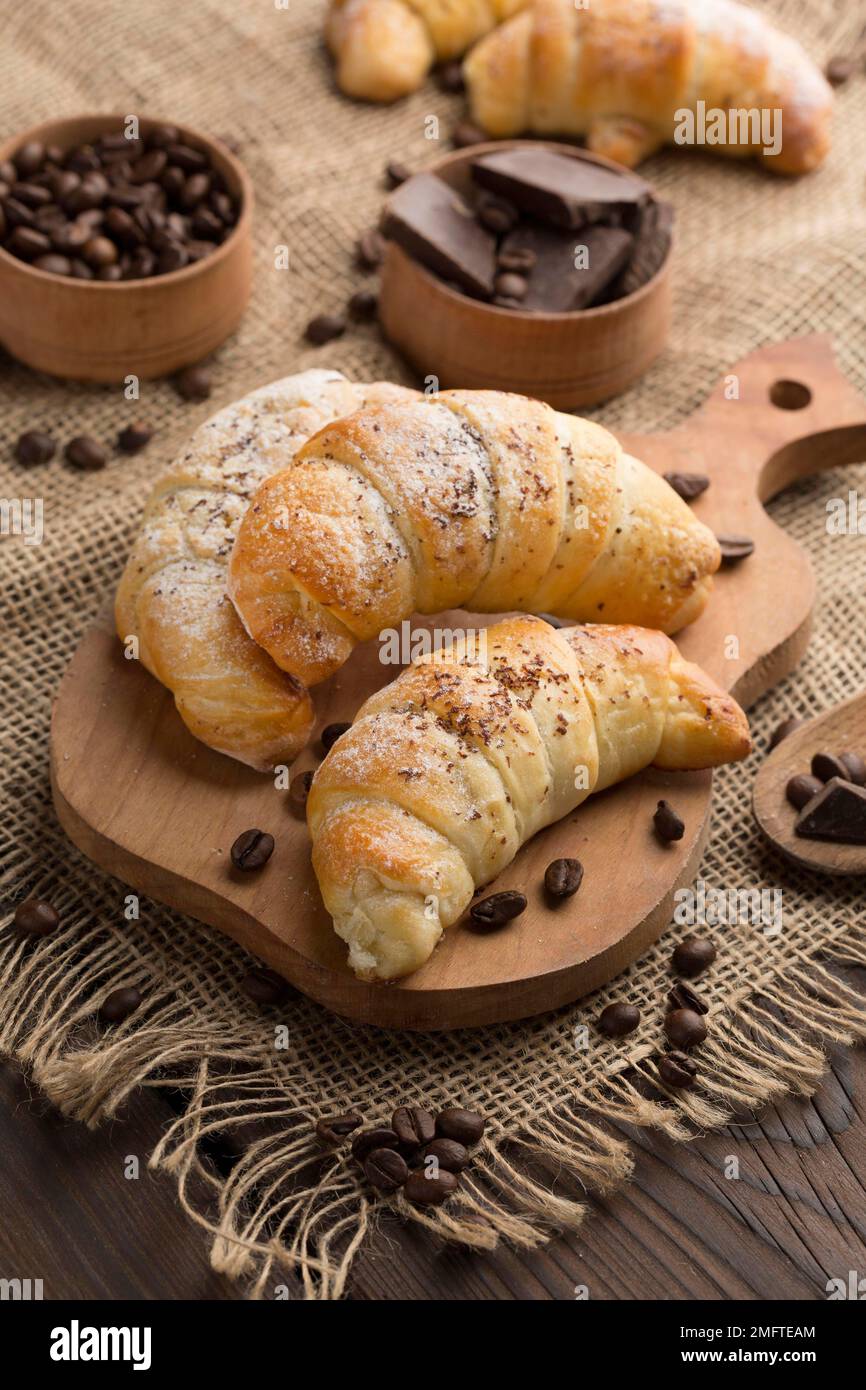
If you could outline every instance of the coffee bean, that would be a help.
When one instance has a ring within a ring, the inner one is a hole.
[[[56,451],[56,442],[49,434],[39,431],[28,431],[19,436],[15,446],[15,458],[21,465],[30,466],[44,464],[52,459]]]
[[[249,829],[238,836],[231,847],[230,855],[234,867],[243,871],[259,870],[271,858],[275,845],[273,836],[258,829]]]
[[[113,206],[108,209],[105,218],[105,229],[121,246],[134,247],[144,244],[145,234],[140,225],[130,213],[117,206]]]
[[[11,192],[12,196],[30,208],[35,210],[43,208],[52,202],[52,195],[48,188],[34,183],[17,182],[12,185]]]
[[[91,280],[95,278],[94,273],[88,265],[82,260],[73,257],[71,264],[71,269],[72,277],[85,280]]]
[[[315,1127],[315,1132],[318,1139],[322,1142],[329,1145],[338,1145],[363,1122],[360,1114],[356,1112],[347,1112],[339,1115],[320,1118]]]
[[[189,263],[189,254],[187,248],[179,243],[172,243],[159,253],[157,268],[160,275],[169,274],[184,268]]]
[[[211,176],[205,172],[200,172],[191,175],[186,182],[179,199],[182,207],[187,211],[195,209],[204,199],[210,191]]]
[[[6,249],[20,259],[31,261],[46,254],[51,251],[51,241],[47,235],[32,227],[17,226],[7,241]]]
[[[679,841],[683,838],[685,831],[685,825],[681,818],[666,800],[660,800],[653,818],[654,827],[660,840],[667,843]]]
[[[838,776],[843,780],[848,780],[848,769],[841,759],[831,754],[818,752],[814,755],[811,762],[811,770],[813,777],[817,778],[823,784]]]
[[[177,143],[168,147],[167,156],[170,163],[188,174],[199,172],[207,167],[208,161],[205,155],[200,151],[182,143]]]
[[[365,290],[359,290],[348,300],[348,314],[354,321],[368,321],[373,319],[377,316],[378,308],[378,297],[373,291]]]
[[[289,788],[289,799],[293,807],[302,811],[306,805],[314,775],[312,771],[306,771],[292,778]]]
[[[835,87],[843,85],[852,77],[857,70],[856,62],[852,59],[842,56],[836,56],[829,60],[825,69],[825,74],[828,82]]]
[[[521,249],[516,248],[508,251],[500,251],[497,256],[497,266],[499,270],[518,274],[524,276],[529,275],[537,263],[537,254],[529,248]]]
[[[339,338],[345,333],[347,325],[346,318],[340,314],[324,314],[314,317],[308,324],[305,331],[305,336],[308,341],[316,346],[320,346]]]
[[[113,1024],[122,1022],[138,1009],[142,1001],[142,995],[136,987],[129,986],[118,989],[109,994],[100,1007],[99,1016],[102,1023]]]
[[[401,1144],[413,1148],[417,1148],[432,1141],[436,1132],[436,1124],[431,1113],[419,1107],[400,1106],[396,1109],[392,1117],[391,1127],[397,1135]]]
[[[115,282],[119,281],[124,277],[120,264],[111,264],[101,267],[95,271],[95,279],[105,282]]]
[[[255,1003],[261,1006],[270,1006],[280,1004],[296,992],[286,980],[276,972],[265,967],[253,967],[239,981],[241,990]]]
[[[465,81],[461,61],[452,61],[444,64],[437,69],[436,75],[438,83],[442,90],[454,94],[459,94],[465,90]]]
[[[197,365],[186,369],[176,378],[174,383],[177,393],[184,399],[190,401],[203,401],[210,397],[212,389],[212,381],[210,371]]]
[[[90,239],[90,230],[79,223],[67,223],[51,232],[51,238],[54,251],[75,258]]]
[[[198,208],[192,218],[191,228],[196,238],[202,239],[215,244],[222,239],[224,232],[223,224],[214,212],[208,208]]]
[[[506,200],[491,194],[484,194],[479,199],[476,206],[476,217],[483,227],[498,236],[504,235],[513,229],[518,222],[519,216],[517,208]],[[508,294],[508,290],[502,290],[501,293]]]
[[[54,253],[50,253],[37,259],[32,263],[34,267],[47,273],[65,276],[71,275],[72,271],[71,261],[67,257]]]
[[[147,278],[156,272],[157,259],[153,252],[147,247],[139,247],[131,256],[129,268],[126,278],[132,279]]]
[[[457,1174],[464,1170],[470,1162],[470,1156],[467,1149],[463,1144],[451,1139],[436,1138],[425,1147],[423,1157],[425,1161],[429,1158],[435,1158],[440,1169]]]
[[[666,1015],[664,1022],[664,1031],[676,1048],[688,1049],[701,1043],[707,1038],[707,1028],[700,1014],[687,1008],[674,1010]]]
[[[148,146],[159,149],[165,149],[180,142],[180,134],[177,127],[163,122],[151,128],[145,135],[145,139]]]
[[[370,229],[361,235],[356,244],[356,258],[359,265],[366,269],[377,269],[382,263],[384,255],[384,242],[380,233],[375,229]]]
[[[492,928],[500,927],[520,915],[526,908],[528,899],[522,894],[511,889],[488,896],[471,906],[469,916],[476,925]]]
[[[116,263],[118,259],[118,251],[114,242],[107,237],[97,236],[87,241],[82,249],[82,257],[93,269],[98,270]]]
[[[10,159],[0,160],[0,182],[10,186],[18,179],[18,172],[13,162]]]
[[[795,717],[791,717],[783,722],[777,727],[772,736],[769,743],[769,750],[771,751],[786,738],[803,726],[806,721]]]
[[[455,149],[468,148],[488,141],[488,136],[483,130],[469,122],[460,122],[452,132],[452,142]]]
[[[839,755],[839,761],[847,770],[847,780],[859,786],[866,785],[866,762],[857,752],[844,752]]]
[[[134,164],[129,176],[131,184],[137,185],[158,180],[168,164],[168,155],[164,149],[153,149],[144,155]]]
[[[511,301],[522,302],[528,290],[528,282],[523,276],[508,272],[497,276],[494,282],[494,288],[499,299],[507,299]]]
[[[153,432],[148,426],[141,422],[134,422],[120,431],[117,437],[117,447],[120,452],[127,454],[136,454],[146,447],[152,438]]]
[[[738,563],[752,555],[755,549],[755,542],[748,537],[736,535],[719,535],[717,539],[721,552],[722,564],[728,566]]]
[[[405,1184],[409,1174],[408,1166],[405,1160],[398,1152],[388,1148],[381,1148],[371,1151],[364,1164],[364,1172],[367,1179],[374,1188],[386,1194],[396,1191]]]
[[[370,1153],[379,1149],[396,1149],[399,1142],[398,1137],[394,1131],[387,1127],[381,1126],[368,1129],[358,1134],[352,1144],[351,1149],[352,1157],[362,1166]]]
[[[336,741],[352,727],[350,722],[336,722],[326,726],[323,730],[321,736],[321,744],[326,755],[330,750]]]
[[[688,1089],[693,1085],[698,1073],[698,1067],[687,1054],[679,1051],[673,1051],[662,1056],[659,1060],[657,1065],[659,1074],[664,1084],[673,1089]]]
[[[108,456],[104,448],[97,440],[90,436],[84,435],[75,437],[65,446],[64,455],[67,461],[75,467],[84,471],[97,471],[106,466]]]
[[[603,1010],[598,1020],[598,1027],[607,1037],[614,1038],[625,1036],[635,1030],[639,1025],[641,1017],[640,1011],[636,1006],[622,1002],[616,1002],[609,1005]]]
[[[411,176],[411,170],[404,163],[397,161],[390,161],[387,165],[385,171],[386,183],[389,188],[394,189],[407,181]]]
[[[237,219],[237,209],[229,196],[222,192],[211,192],[209,199],[209,205],[225,226],[233,226]]]
[[[705,475],[689,472],[665,472],[663,477],[673,489],[684,501],[691,502],[706,491],[710,484],[710,479]]]
[[[40,937],[47,936],[59,926],[60,922],[59,914],[47,901],[35,898],[30,898],[19,903],[14,912],[14,928],[21,935]]]
[[[584,870],[580,862],[572,858],[563,858],[552,861],[546,870],[544,878],[545,888],[550,895],[556,898],[568,898],[577,892],[582,882]]]
[[[468,1146],[474,1145],[482,1138],[486,1125],[486,1119],[476,1112],[454,1107],[443,1109],[436,1117],[436,1132],[437,1136],[454,1140]]]
[[[38,172],[45,159],[45,151],[43,143],[36,141],[31,141],[22,146],[12,157],[19,176],[26,178]]]
[[[34,227],[51,237],[62,227],[67,225],[66,214],[53,203],[36,211],[34,218]]]
[[[409,1174],[403,1190],[408,1202],[418,1206],[439,1206],[456,1192],[459,1186],[459,1177],[440,1166],[437,1176],[428,1176],[424,1170],[417,1170]]]
[[[801,810],[809,801],[821,791],[824,784],[819,778],[803,774],[792,777],[788,782],[786,788],[786,798],[797,810]]]
[[[693,978],[700,974],[714,962],[717,954],[715,946],[709,939],[689,935],[680,942],[674,950],[672,957],[673,966],[677,973],[688,978]]]
[[[682,1010],[690,1010],[699,1015],[704,1015],[708,1013],[709,1007],[703,999],[690,985],[681,981],[672,988],[668,995],[669,1011]]]
[[[92,145],[86,144],[77,147],[67,152],[64,158],[64,167],[71,169],[80,174],[85,174],[99,169],[100,165],[99,157]]]

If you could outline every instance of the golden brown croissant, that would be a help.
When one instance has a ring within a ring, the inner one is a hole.
[[[137,638],[139,659],[174,695],[178,711],[193,734],[212,747],[261,770],[292,760],[308,739],[313,723],[313,705],[304,686],[280,669],[248,638],[225,594],[226,569],[233,540],[252,494],[267,475],[285,466],[299,446],[325,423],[370,401],[410,398],[416,393],[383,382],[370,386],[351,383],[335,371],[312,370],[265,386],[225,408],[200,427],[153,489],[115,600],[116,627],[121,640]]]
[[[431,614],[459,607],[478,612],[542,611],[582,621],[633,622],[673,632],[698,617],[706,603],[721,556],[714,536],[659,476],[627,454],[604,428],[527,398],[493,391],[447,391],[435,397],[371,407],[325,427],[302,448],[287,469],[263,482],[240,527],[229,566],[228,591],[249,634],[280,667],[308,686],[337,671],[357,644],[395,629],[414,612]]]
[[[349,944],[349,964],[362,979],[393,979],[419,968],[429,957],[441,935],[467,909],[476,888],[491,882],[534,834],[576,808],[587,797],[651,765],[670,770],[709,768],[747,756],[751,744],[744,712],[702,670],[683,659],[672,641],[661,633],[630,627],[598,626],[557,631],[539,618],[509,618],[466,642],[421,659],[363,705],[350,729],[337,741],[315,774],[308,802],[314,868],[337,934]]]
[[[821,164],[829,150],[833,95],[826,80],[794,39],[779,31],[764,16],[730,0],[593,0],[583,8],[568,0],[536,0],[532,7],[493,32],[473,49],[464,66],[473,117],[491,136],[506,137],[529,131],[545,134],[588,136],[589,149],[632,167],[665,143],[688,143],[690,116],[710,116],[706,129],[708,147],[738,158],[760,154],[767,168],[780,173],[805,173]],[[737,113],[736,129],[731,127],[728,111]],[[713,112],[724,113],[724,123],[711,116]],[[762,111],[767,125],[759,134]],[[716,134],[728,137],[716,144]]]
[[[352,97],[379,102],[391,102],[420,88],[434,63],[460,57],[481,37],[525,6],[531,0],[332,0],[326,26],[326,40],[337,62],[337,80],[342,91]]]

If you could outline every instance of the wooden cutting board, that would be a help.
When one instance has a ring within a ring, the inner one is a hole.
[[[370,985],[357,981],[345,965],[345,947],[333,932],[311,869],[306,825],[271,781],[195,742],[176,714],[171,696],[136,662],[125,660],[107,617],[84,636],[62,681],[54,706],[51,736],[52,784],[57,815],[70,837],[91,859],[126,883],[229,934],[311,997],[346,1017],[396,1029],[450,1029],[530,1016],[574,1000],[615,976],[657,939],[670,920],[674,891],[694,878],[708,833],[711,775],[649,772],[596,798],[525,846],[495,886],[525,890],[530,903],[523,916],[491,935],[459,923],[449,931],[426,966],[397,985]],[[814,596],[814,578],[807,555],[768,518],[761,504],[793,480],[833,466],[866,459],[866,402],[841,376],[826,338],[810,337],[761,349],[733,367],[708,401],[681,427],[667,434],[623,436],[625,447],[660,472],[673,469],[707,472],[712,486],[695,504],[695,513],[719,533],[747,534],[757,543],[753,556],[719,575],[710,607],[677,641],[747,707],[794,667],[807,647]],[[314,695],[321,726],[352,717],[365,697],[394,675],[370,643]],[[230,869],[229,848],[238,834],[251,826],[272,832],[277,848],[263,872],[241,876]],[[548,862],[559,856],[576,856],[586,869],[580,893],[557,908],[547,906],[540,884]],[[674,801],[687,826],[685,838],[673,847],[659,844],[652,830],[652,812],[662,795]],[[317,739],[297,763],[296,770],[315,766]],[[441,616],[428,624],[455,625]]]

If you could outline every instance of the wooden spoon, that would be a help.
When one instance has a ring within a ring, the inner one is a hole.
[[[819,751],[837,755],[845,751],[858,752],[866,758],[866,691],[817,716],[787,737],[770,753],[756,777],[753,795],[753,810],[761,830],[787,857],[804,867],[835,875],[866,873],[866,845],[852,845],[808,839],[795,834],[794,828],[798,813],[787,800],[785,792],[788,781],[797,774],[809,774],[812,756]]]

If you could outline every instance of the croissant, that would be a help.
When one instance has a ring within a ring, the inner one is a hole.
[[[153,490],[116,596],[115,619],[120,640],[137,639],[138,655],[148,670],[173,693],[178,711],[192,733],[208,745],[261,770],[292,760],[309,737],[314,717],[310,695],[298,681],[278,668],[245,633],[224,593],[229,552],[249,499],[266,476],[286,465],[298,447],[326,422],[369,401],[410,398],[416,393],[384,383],[369,386],[352,384],[337,372],[314,370],[267,385],[226,408],[202,425]]]
[[[324,428],[299,451],[289,468],[263,482],[240,526],[229,565],[228,591],[249,634],[277,664],[309,687],[337,671],[357,643],[394,631],[414,612],[429,614],[460,607],[477,612],[541,611],[583,621],[632,622],[673,632],[697,617],[706,604],[721,554],[715,537],[661,478],[625,452],[606,429],[528,398],[493,391],[459,391],[367,408]]]
[[[379,102],[391,102],[420,88],[434,63],[460,57],[481,37],[525,6],[531,0],[332,0],[326,24],[326,41],[337,62],[337,81],[342,91],[352,97]]]
[[[349,964],[360,978],[391,980],[415,970],[428,959],[444,930],[462,915],[477,888],[491,882],[535,833],[577,808],[587,797],[651,765],[670,770],[709,768],[747,756],[751,744],[744,712],[701,669],[683,659],[672,641],[663,634],[634,627],[598,626],[557,631],[542,620],[521,615],[420,660],[363,705],[352,726],[332,748],[315,775],[307,805],[315,872],[336,932],[349,945]]]
[[[716,127],[711,138],[726,136],[721,143],[708,145],[729,156],[746,157],[760,153],[767,167],[779,173],[800,174],[820,166],[829,149],[833,94],[826,80],[795,40],[778,30],[764,16],[730,0],[593,0],[588,6],[576,6],[572,0],[535,0],[534,5],[480,42],[463,64],[473,117],[491,136],[504,137],[526,132],[587,136],[589,149],[631,167],[663,145],[677,141],[678,113],[734,113],[737,126]],[[773,155],[762,152],[775,146],[759,128],[762,112],[780,124],[780,150]]]

